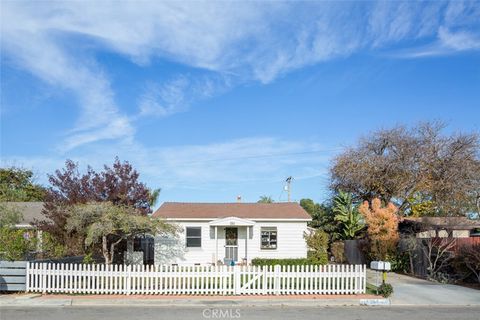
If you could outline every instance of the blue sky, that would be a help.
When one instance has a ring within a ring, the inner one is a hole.
[[[162,188],[161,201],[234,201],[238,194],[246,201],[256,201],[260,195],[270,195],[276,200],[287,200],[282,181],[293,175],[292,196],[296,201],[307,196],[321,202],[328,197],[328,167],[333,157],[362,136],[374,130],[399,124],[412,125],[421,121],[442,120],[448,124],[447,132],[480,131],[480,2],[400,2],[231,2],[227,3],[131,2],[15,2],[3,1],[1,15],[1,163],[33,169],[39,182],[47,183],[46,175],[61,167],[67,158],[98,168],[118,156],[133,163],[149,187]]]

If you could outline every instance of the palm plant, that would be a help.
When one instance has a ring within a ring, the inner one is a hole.
[[[351,194],[340,191],[334,198],[333,201],[333,210],[335,222],[336,221],[340,223],[340,233],[341,237],[345,240],[354,239],[358,234],[364,227],[364,222],[363,217],[356,208],[353,203]]]
[[[160,194],[161,190],[160,188],[158,189],[149,189],[148,192],[148,200],[150,207],[152,207],[156,205],[158,201]]]
[[[271,196],[267,196],[265,195],[260,197],[260,200],[257,201],[257,203],[274,203],[274,201]]]

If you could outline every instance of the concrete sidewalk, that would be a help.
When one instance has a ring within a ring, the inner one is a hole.
[[[388,273],[386,282],[392,284],[394,292],[390,299],[392,305],[400,306],[405,305],[421,305],[425,306],[440,305],[446,306],[450,305],[461,306],[480,306],[480,291],[456,285],[437,283],[404,275],[393,273]],[[375,284],[375,272],[371,270],[367,270],[367,282]]]
[[[290,306],[294,307],[379,305],[406,306],[480,306],[480,291],[459,286],[453,285],[440,284],[399,274],[389,273],[386,281],[394,286],[394,293],[390,299],[385,299],[372,295],[307,295],[273,296],[190,296],[134,295],[129,296],[121,295],[75,295],[53,294],[44,295],[36,294],[20,294],[0,295],[0,306],[107,306],[117,305],[132,306],[204,307],[249,306]],[[375,284],[373,271],[368,270],[367,275],[368,282]]]
[[[0,296],[0,306],[9,307],[18,306],[33,307],[44,306],[48,307],[55,306],[111,306],[115,305],[132,306],[155,306],[178,307],[217,307],[240,306],[244,307],[253,306],[294,306],[298,307],[321,306],[358,306],[367,301],[373,301],[378,303],[378,297],[371,295],[304,295],[282,296],[227,296],[223,297],[213,296],[163,296],[141,295],[124,296],[120,295],[62,295],[19,294],[15,295],[6,295]],[[389,300],[380,299],[384,304]]]

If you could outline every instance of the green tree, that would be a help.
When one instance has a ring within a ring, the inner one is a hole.
[[[362,216],[352,202],[352,198],[351,194],[340,191],[334,198],[333,201],[333,211],[335,215],[334,219],[340,223],[340,235],[343,240],[347,240],[354,239],[360,232],[364,227],[364,222]]]
[[[16,224],[22,220],[22,215],[20,211],[15,207],[7,204],[5,203],[0,203],[0,228],[6,226],[11,226]]]
[[[311,199],[305,198],[300,200],[300,203],[299,203],[302,208],[309,213],[312,218],[313,219],[318,217],[318,212],[317,208],[318,204],[317,204]]]
[[[45,189],[41,186],[34,183],[32,171],[20,168],[11,167],[9,168],[0,168],[0,202],[20,202],[43,201],[45,196]]]
[[[435,204],[428,195],[425,195],[420,192],[416,193],[408,200],[410,209],[408,212],[408,215],[413,217],[436,216],[436,206]]]
[[[339,239],[339,223],[335,221],[333,212],[332,207],[329,202],[323,203],[322,204],[316,203],[311,199],[300,199],[300,205],[309,213],[312,218],[312,220],[309,224],[310,227],[322,230],[326,232],[329,236],[331,242]]]
[[[67,230],[71,232],[85,233],[85,245],[89,247],[101,245],[101,250],[107,264],[112,264],[116,246],[123,240],[133,239],[136,236],[146,234],[156,234],[160,233],[175,234],[176,227],[167,223],[160,219],[153,219],[140,213],[138,209],[131,207],[120,205],[114,205],[109,202],[103,202],[99,203],[89,203],[72,206],[69,210],[69,217],[67,220]]]
[[[265,195],[260,197],[260,200],[257,201],[257,203],[274,203],[274,201],[271,196],[267,196]]]

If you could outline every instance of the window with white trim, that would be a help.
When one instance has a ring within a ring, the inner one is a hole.
[[[201,227],[186,227],[186,247],[201,247]]]
[[[262,227],[261,230],[261,249],[277,249],[277,228],[275,227]]]

